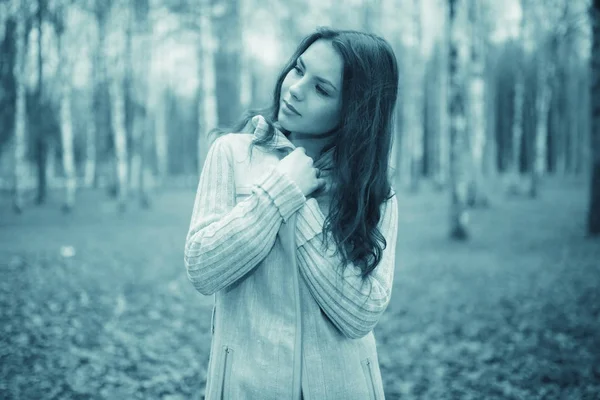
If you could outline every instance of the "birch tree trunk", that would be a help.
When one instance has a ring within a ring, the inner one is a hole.
[[[214,23],[214,36],[218,43],[215,54],[218,122],[220,126],[230,126],[240,118],[242,112],[240,103],[241,69],[241,46],[242,38],[240,14],[240,0],[218,0],[215,6],[217,10]]]
[[[425,139],[424,146],[424,175],[431,179],[435,188],[435,179],[438,173],[439,167],[439,148],[440,126],[440,91],[441,86],[439,70],[440,58],[439,42],[433,47],[431,56],[428,61],[425,69],[424,86],[424,103],[425,101],[424,114]]]
[[[166,178],[168,166],[168,148],[167,125],[167,98],[166,98],[168,91],[164,86],[157,88],[157,99],[155,105],[155,124],[154,128],[155,140],[154,139],[157,172],[158,178],[158,184],[161,185]]]
[[[520,171],[520,159],[522,148],[523,127],[524,97],[525,92],[524,87],[524,73],[522,64],[523,60],[521,58],[518,62],[515,78],[515,83],[513,103],[513,114],[511,144],[511,156],[509,169],[509,191],[513,191],[518,187]]]
[[[393,141],[390,155],[388,175],[391,182],[396,186],[400,177],[399,171],[400,167],[401,159],[402,140],[401,136],[402,130],[402,117],[404,97],[401,93],[403,92],[403,80],[400,80],[399,94],[397,99],[392,126]],[[391,21],[383,17],[382,22],[382,28],[386,33],[390,39],[390,43],[394,50],[398,61],[400,52],[400,42],[402,26],[395,21]],[[383,15],[389,15],[398,9],[398,0],[381,0],[382,12]],[[331,19],[335,22],[338,18],[339,13],[334,13]]]
[[[140,203],[143,208],[148,208],[151,204],[149,189],[149,183],[146,178],[149,174],[148,161],[149,157],[149,133],[151,125],[149,116],[150,104],[149,87],[151,83],[149,80],[149,75],[141,73],[143,85],[142,90],[143,97],[140,99],[143,105],[143,113],[140,117],[140,121],[142,132],[139,145],[141,154],[140,159],[141,166],[139,177],[139,199]],[[140,26],[140,36],[139,49],[141,65],[137,65],[139,71],[149,70],[152,63],[152,42],[151,40],[153,28],[149,20],[150,5],[149,0],[138,0],[137,4],[138,8],[137,20]]]
[[[469,0],[471,29],[470,58],[469,100],[471,127],[472,134],[471,143],[471,152],[473,165],[472,169],[471,193],[469,202],[471,206],[478,207],[487,207],[489,202],[484,188],[483,165],[483,159],[486,140],[486,123],[485,119],[486,111],[485,81],[484,76],[485,67],[484,44],[482,28],[480,4],[478,0]]]
[[[58,31],[58,43],[60,83],[61,87],[60,102],[60,124],[62,151],[62,161],[64,176],[64,180],[65,196],[62,208],[64,212],[71,212],[75,204],[76,182],[76,175],[74,157],[74,149],[73,126],[71,107],[72,85],[70,80],[72,75],[71,61],[69,55],[70,53],[66,43],[65,37],[66,27],[62,26]],[[67,15],[60,17],[67,21]],[[67,13],[68,8],[65,7],[63,12]]]
[[[47,161],[46,174],[46,180],[49,187],[56,187],[58,178],[57,177],[58,164],[56,150],[56,145],[59,143],[53,144],[50,141],[48,149]]]
[[[436,186],[441,189],[447,185],[449,181],[450,158],[449,131],[449,108],[448,104],[449,96],[449,57],[450,25],[446,17],[443,21],[444,24],[440,68],[440,79],[441,83],[440,88],[440,120],[439,125],[440,133],[439,138],[438,153],[439,163],[435,180]],[[445,15],[448,15],[448,5],[446,1],[442,0],[441,5],[444,9]]]
[[[199,94],[198,99],[199,115],[198,127],[199,127],[197,148],[198,156],[198,175],[202,170],[204,161],[208,152],[209,141],[207,135],[210,130],[218,126],[217,111],[216,81],[214,52],[215,48],[215,42],[213,37],[212,20],[210,5],[203,5],[200,15],[200,43],[198,49],[198,62],[200,81]]]
[[[94,186],[94,179],[96,175],[97,155],[96,149],[97,127],[94,118],[94,114],[95,110],[89,106],[93,105],[93,100],[90,100],[88,107],[89,113],[85,120],[86,124],[86,144],[84,174],[84,184],[87,188]]]
[[[565,123],[567,115],[567,100],[565,97],[565,91],[568,85],[565,83],[568,79],[568,75],[563,65],[558,64],[556,70],[556,75],[557,79],[553,80],[552,90],[553,92],[552,99],[555,107],[551,107],[551,111],[553,125],[552,134],[552,149],[553,173],[561,177],[566,176],[566,131],[567,127]]]
[[[45,203],[47,192],[47,182],[46,178],[48,142],[47,136],[42,127],[43,121],[41,121],[45,106],[44,102],[43,81],[44,83],[43,52],[43,26],[44,16],[46,9],[46,0],[37,0],[37,7],[36,18],[37,28],[37,55],[37,86],[35,96],[37,109],[35,119],[36,119],[35,138],[36,155],[37,177],[38,182],[37,189],[36,203],[39,205]]]
[[[16,19],[16,58],[13,72],[16,85],[16,101],[14,131],[14,200],[13,204],[15,212],[22,213],[24,205],[24,197],[26,173],[26,90],[25,82],[26,76],[25,66],[26,50],[26,0],[14,0],[13,6],[16,8],[12,11]]]
[[[406,104],[409,112],[405,120],[410,121],[408,127],[410,130],[411,141],[410,156],[410,180],[409,187],[412,192],[418,191],[419,187],[419,181],[423,170],[424,148],[424,121],[423,114],[424,100],[423,85],[424,67],[422,45],[421,1],[422,0],[413,0],[412,5],[412,13],[413,19],[412,24],[413,48],[411,49],[412,63],[408,66],[412,71],[412,76],[410,92],[412,94]]]
[[[132,73],[130,87],[130,97],[132,104],[132,147],[131,170],[131,189],[136,191],[142,208],[147,208],[151,205],[144,177],[146,168],[147,152],[146,148],[148,124],[149,92],[149,86],[148,75],[143,72],[149,70],[150,63],[151,45],[149,38],[151,34],[151,29],[148,18],[149,8],[148,0],[135,0],[129,21],[132,26],[131,32],[135,31],[131,38],[132,60],[131,69]]]
[[[581,135],[581,159],[577,167],[577,173],[579,174],[587,172],[590,164],[591,156],[590,136],[591,130],[591,114],[590,109],[591,105],[590,80],[590,70],[589,65],[583,64],[584,71],[581,77],[579,91],[581,94],[583,106],[578,108],[578,122]]]
[[[134,8],[137,0],[126,2],[127,16],[124,24],[125,44],[125,48],[123,53],[124,71],[124,84],[125,124],[126,138],[128,138],[128,174],[127,178],[128,184],[128,197],[133,196],[137,193],[139,180],[137,179],[141,166],[139,150],[139,138],[140,130],[135,128],[139,105],[135,86],[139,77],[135,76],[137,71],[135,70],[133,65],[134,53],[137,49],[134,43]]]
[[[571,142],[569,158],[569,173],[576,176],[580,171],[580,165],[582,157],[583,136],[581,128],[579,110],[585,107],[584,96],[580,94],[580,83],[582,79],[580,75],[580,69],[577,68],[577,64],[581,62],[578,57],[569,59],[570,73],[571,77],[569,89],[570,106],[569,111],[569,125],[573,131],[571,138]]]
[[[466,240],[468,236],[467,188],[469,178],[468,174],[469,156],[467,130],[465,89],[466,71],[466,59],[468,52],[468,43],[467,36],[464,31],[465,20],[464,15],[467,5],[464,0],[448,0],[449,10],[450,37],[449,50],[449,103],[448,101],[450,124],[450,238],[458,240]]]
[[[120,210],[125,210],[128,190],[128,183],[127,179],[128,175],[128,159],[126,133],[125,118],[125,100],[123,90],[124,83],[122,75],[111,77],[110,82],[111,115],[112,127],[114,137],[115,155],[117,170],[117,180],[118,202]]]
[[[551,92],[550,83],[549,83],[552,65],[545,63],[542,55],[538,55],[538,67],[537,90],[535,104],[536,124],[533,153],[534,163],[530,188],[530,197],[534,198],[538,196],[540,183],[542,176],[546,173],[547,159],[547,143],[548,121],[548,113],[550,108]]]
[[[362,6],[363,12],[363,22],[362,24],[365,31],[375,33],[380,33],[378,31],[381,25],[380,13],[381,7],[381,0],[363,0]]]
[[[254,70],[254,64],[251,58],[250,49],[243,42],[241,46],[240,93],[240,104],[242,110],[248,110],[251,106],[253,102],[252,94],[253,96]],[[246,31],[253,22],[253,13],[251,1],[245,0],[241,1],[240,8],[242,31]]]
[[[114,154],[116,166],[117,190],[117,200],[120,211],[124,211],[126,208],[128,192],[128,159],[127,136],[125,114],[125,95],[124,91],[125,83],[125,68],[124,61],[123,46],[116,46],[113,50],[111,62],[111,68],[109,80],[109,87],[111,119],[114,147]]]
[[[97,165],[99,161],[96,156],[101,154],[106,151],[105,146],[107,139],[111,135],[110,118],[110,97],[108,89],[108,55],[107,34],[109,31],[107,27],[108,16],[110,11],[110,1],[106,0],[95,0],[94,7],[94,12],[97,22],[97,34],[96,51],[93,68],[94,68],[94,94],[91,113],[93,119],[95,139],[88,138],[93,142],[96,147],[94,159]],[[98,188],[100,181],[99,172],[99,168],[93,167],[93,187]],[[92,171],[86,165],[86,174],[91,174]]]
[[[488,68],[485,73],[486,85],[486,89],[485,93],[486,99],[486,122],[487,138],[484,149],[484,173],[488,180],[496,180],[498,173],[498,154],[496,134],[497,119],[498,117],[495,111],[497,106],[496,101],[496,94],[497,90],[495,82],[496,80],[496,71],[492,68]],[[488,56],[486,57],[488,65],[495,65],[495,57]]]
[[[594,236],[600,235],[600,0],[594,0],[593,5],[590,9],[593,34],[591,56],[590,98],[591,104],[591,135],[590,139],[592,155],[591,175],[590,186],[590,197],[588,217],[588,225],[587,230],[589,235]]]
[[[515,61],[515,74],[514,93],[512,105],[513,116],[511,128],[510,149],[510,156],[506,170],[507,187],[506,187],[508,194],[518,194],[520,185],[520,163],[522,150],[523,128],[524,106],[525,99],[524,62],[525,53],[523,48],[525,41],[525,25],[527,9],[528,5],[526,0],[520,0],[520,5],[522,12],[517,39],[520,44],[518,53],[518,57]]]

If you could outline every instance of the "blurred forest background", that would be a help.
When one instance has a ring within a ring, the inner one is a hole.
[[[375,330],[387,399],[593,399],[600,391],[600,245],[595,237],[600,231],[600,0],[347,0],[342,4],[327,0],[0,0],[0,397],[10,399],[170,399],[202,398],[209,350],[212,300],[195,292],[184,274],[183,249],[199,175],[208,149],[206,134],[213,126],[229,127],[246,109],[270,106],[276,77],[301,38],[319,26],[364,30],[383,35],[393,46],[401,69],[390,172],[401,208],[397,271],[392,302]]]
[[[587,175],[592,161],[590,75],[592,36],[589,1],[537,0],[486,1],[396,0],[353,0],[340,7],[329,1],[298,1],[285,3],[249,0],[210,1],[174,0],[57,0],[0,1],[1,84],[0,99],[0,189],[14,193],[14,208],[20,213],[30,202],[44,203],[49,189],[63,189],[65,211],[75,206],[77,187],[104,187],[116,196],[121,210],[135,197],[147,207],[156,189],[171,182],[194,186],[207,151],[206,132],[216,126],[229,127],[247,109],[270,105],[275,78],[300,39],[319,25],[372,31],[385,37],[394,47],[401,69],[400,95],[396,115],[393,172],[400,190],[416,191],[423,181],[452,189],[457,225],[451,228],[457,238],[466,235],[466,226],[460,226],[464,205],[487,205],[489,185],[501,182],[507,192],[536,197],[545,176]]]

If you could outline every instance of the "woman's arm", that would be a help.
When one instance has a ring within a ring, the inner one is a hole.
[[[189,231],[186,238],[184,259],[188,277],[198,291],[206,295],[212,294],[232,284],[251,270],[264,259],[272,247],[281,223],[285,221],[305,203],[306,198],[294,183],[284,174],[272,167],[257,180],[249,197],[236,205],[234,174],[229,147],[226,142],[226,137],[221,137],[214,142],[209,151],[201,176],[195,200]]]
[[[336,245],[331,234],[328,237],[327,249],[322,245],[324,216],[320,209],[316,200],[311,198],[298,213],[296,236],[298,250],[299,270],[306,281],[312,295],[335,326],[348,338],[361,338],[373,329],[390,301],[394,273],[396,240],[398,227],[397,202],[395,193],[383,206],[382,217],[378,226],[386,241],[387,246],[382,253],[382,259],[366,280],[362,279],[359,268],[351,264],[340,270],[342,261],[339,255],[335,255]]]

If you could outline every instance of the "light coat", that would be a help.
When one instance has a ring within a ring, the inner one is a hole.
[[[247,152],[252,139],[265,135],[268,125],[262,116],[255,116],[242,133],[229,134],[219,137],[210,148],[201,176],[185,248],[185,263],[189,279],[202,294],[215,296],[211,328],[213,333],[207,377],[206,400],[300,400],[382,400],[384,394],[373,329],[390,301],[394,271],[397,228],[397,202],[395,193],[383,206],[379,227],[387,242],[381,262],[364,283],[356,266],[348,265],[342,270],[333,238],[329,237],[327,249],[322,243],[324,212],[328,212],[327,194],[317,199],[304,196],[296,184],[273,167],[295,147],[280,131],[276,130],[275,149],[268,151],[261,147],[254,147],[251,161]],[[331,162],[331,151],[314,163],[325,167]]]

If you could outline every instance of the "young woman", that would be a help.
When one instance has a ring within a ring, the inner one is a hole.
[[[320,29],[303,40],[277,80],[272,108],[266,113],[247,116],[231,134],[219,135],[211,146],[201,175],[185,249],[185,262],[189,279],[203,295],[216,294],[212,320],[212,340],[205,399],[346,400],[384,399],[384,395],[373,329],[390,301],[394,271],[397,228],[397,201],[388,179],[388,160],[391,144],[391,122],[399,85],[396,59],[388,43],[378,36],[359,32]]]

